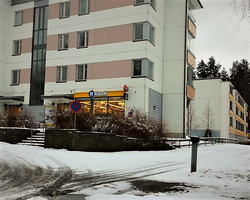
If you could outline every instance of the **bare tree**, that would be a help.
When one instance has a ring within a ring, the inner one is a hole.
[[[230,0],[229,3],[230,6],[232,7],[235,14],[238,15],[238,14],[241,15],[241,20],[247,20],[245,21],[250,22],[250,0]]]
[[[196,122],[198,121],[196,114],[195,108],[193,104],[191,102],[189,108],[188,106],[188,110],[187,115],[188,113],[187,120],[187,127],[189,136],[191,136],[191,132],[189,131],[196,130],[199,126],[200,125]]]
[[[204,109],[203,115],[201,119],[202,119],[202,122],[208,131],[209,130],[212,128],[214,121],[214,113],[210,105],[209,100]]]

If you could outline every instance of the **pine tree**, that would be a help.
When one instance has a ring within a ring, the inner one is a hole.
[[[203,78],[207,78],[209,76],[208,71],[207,67],[208,69],[208,67],[202,59],[201,62],[198,63],[198,66],[196,70],[196,75],[198,79]]]
[[[201,78],[211,78],[220,77],[220,71],[219,73],[221,66],[218,62],[218,64],[215,63],[215,60],[213,56],[212,55],[209,59],[208,63],[206,64],[202,59],[198,64],[198,66],[196,70],[196,75],[198,79]]]
[[[230,76],[230,80],[235,87],[236,89],[241,95],[248,105],[250,105],[250,70],[248,61],[246,59],[242,59],[241,62],[236,61],[234,62],[232,67],[230,70],[231,74]]]
[[[228,73],[224,67],[223,68],[220,73],[220,77],[222,81],[229,81],[229,77]]]
[[[215,63],[215,59],[212,55],[209,59],[209,62],[207,63],[209,74],[209,76],[207,77],[211,78],[220,77],[220,71],[219,73],[221,66],[218,62],[218,64]]]

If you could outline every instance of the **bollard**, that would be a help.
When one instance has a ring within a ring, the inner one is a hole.
[[[192,148],[191,163],[191,173],[194,172],[196,172],[197,162],[197,149],[200,138],[198,137],[193,137],[195,136],[191,137],[192,144]]]

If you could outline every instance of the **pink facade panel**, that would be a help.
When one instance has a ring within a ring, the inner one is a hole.
[[[32,38],[28,38],[26,39],[22,39],[22,48],[21,46],[22,50],[21,48],[21,53],[31,53],[32,51]]]
[[[67,74],[67,81],[75,81],[76,79],[76,65],[68,65]]]
[[[127,77],[131,77],[132,70],[131,69],[132,61],[130,60],[122,60],[118,61],[113,61],[107,62],[93,63],[92,65],[88,65],[88,78],[91,79],[99,79],[114,78]]]
[[[132,5],[134,5],[134,0],[92,0],[90,3],[90,12],[92,12],[111,9],[127,6]]]
[[[47,49],[48,51],[53,50],[57,50],[58,48],[58,35],[48,35],[47,38]]]
[[[79,5],[79,0],[71,0],[70,7],[70,14],[71,16],[76,15],[78,15]]]
[[[48,10],[48,19],[54,19],[59,18],[60,10],[60,4],[58,3],[54,4],[50,4]]]
[[[20,72],[20,84],[25,84],[30,83],[30,79],[31,69],[21,69]]]
[[[69,48],[76,48],[77,46],[77,32],[73,32],[69,33]]]
[[[23,10],[23,24],[28,23],[32,23],[33,21],[33,13],[34,9],[32,8],[27,9]]]
[[[54,67],[46,67],[45,80],[45,82],[56,82],[56,78],[57,68],[56,66]]]
[[[124,25],[123,25],[108,27],[96,29],[92,31],[90,31],[89,36],[89,44],[90,46],[95,45],[107,44],[114,43],[129,41],[133,41],[133,24],[126,24]]]

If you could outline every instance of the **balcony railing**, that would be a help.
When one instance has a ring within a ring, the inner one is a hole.
[[[191,34],[193,38],[196,38],[196,26],[192,19],[189,17],[188,18],[188,30],[190,34]]]
[[[195,99],[195,89],[192,87],[188,85],[187,86],[187,97],[191,99]]]
[[[192,66],[194,69],[196,65],[196,59],[194,55],[188,50],[187,53],[187,60],[188,64]]]

